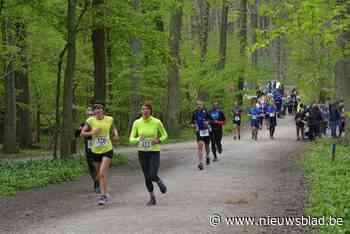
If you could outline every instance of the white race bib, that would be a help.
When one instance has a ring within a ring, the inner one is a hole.
[[[108,138],[104,136],[100,136],[100,137],[95,138],[95,142],[94,143],[95,147],[103,147],[107,145],[108,143]]]
[[[271,117],[275,117],[275,113],[269,113],[270,118]]]
[[[90,149],[92,148],[92,140],[87,140],[87,148]]]
[[[235,116],[235,121],[240,121],[240,116]]]
[[[149,151],[151,149],[152,145],[152,140],[148,139],[143,139],[145,140],[140,141],[139,146],[141,149],[141,151]]]
[[[209,136],[209,130],[207,129],[205,130],[200,130],[199,133],[200,137],[205,137]]]
[[[252,115],[252,119],[255,120],[257,119],[257,116],[256,115]]]

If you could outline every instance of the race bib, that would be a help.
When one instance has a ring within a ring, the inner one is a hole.
[[[90,149],[92,148],[92,140],[87,140],[87,148]]]
[[[200,137],[205,137],[209,136],[209,130],[207,129],[205,130],[200,130],[199,133]]]
[[[256,115],[252,115],[252,119],[255,120],[257,119],[257,116]]]
[[[106,137],[99,137],[95,138],[95,147],[103,147],[107,145],[108,143],[108,138]]]
[[[275,117],[275,113],[269,113],[270,118],[271,117]]]
[[[235,116],[235,121],[240,121],[240,116]]]
[[[151,149],[152,145],[152,140],[148,139],[143,139],[145,140],[140,141],[139,146],[140,147],[142,151],[149,151]]]

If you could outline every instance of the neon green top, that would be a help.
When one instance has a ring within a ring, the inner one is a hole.
[[[159,137],[160,141],[160,142],[164,142],[167,138],[168,136],[166,131],[162,123],[159,119],[158,119],[151,116],[146,120],[142,117],[134,121],[130,135],[129,140],[131,144],[139,144],[139,151],[160,151],[160,145],[158,144],[152,145],[151,141]],[[141,135],[143,135],[145,139],[141,142],[140,139]]]
[[[95,117],[91,117],[86,120],[86,123],[90,126],[92,131],[93,131],[97,128],[101,128],[101,132],[97,135],[93,135],[92,138],[92,145],[91,149],[93,153],[98,154],[102,154],[112,150],[113,148],[110,137],[110,131],[113,125],[113,118],[109,116],[104,116],[104,118],[100,120]]]

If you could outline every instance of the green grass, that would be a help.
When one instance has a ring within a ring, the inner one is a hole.
[[[86,159],[83,157],[77,158],[63,160],[40,160],[18,161],[0,161],[0,196],[10,196],[15,195],[17,191],[30,189],[32,188],[45,187],[51,184],[55,184],[78,179],[82,176],[88,174]],[[113,158],[112,165],[118,165],[127,163],[128,159],[127,156],[119,155]]]
[[[314,143],[306,153],[302,162],[305,169],[305,175],[310,188],[307,207],[305,210],[306,214],[315,217],[329,216],[343,218],[344,225],[332,226],[319,226],[318,232],[323,234],[334,233],[341,233],[350,234],[350,147],[343,146],[338,144],[337,149],[336,157],[335,161],[331,161],[331,148],[332,140],[321,140]]]

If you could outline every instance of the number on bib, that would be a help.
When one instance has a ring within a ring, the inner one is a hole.
[[[97,137],[95,140],[95,146],[98,147],[102,147],[106,145],[107,145],[108,141],[107,137]]]
[[[209,136],[209,130],[207,129],[205,130],[200,130],[199,134],[201,137],[205,137]]]
[[[240,121],[240,116],[235,116],[235,121]]]
[[[142,140],[144,141],[140,141],[139,147],[144,151],[146,151],[150,150],[150,149],[152,146],[152,141],[147,139]]]

